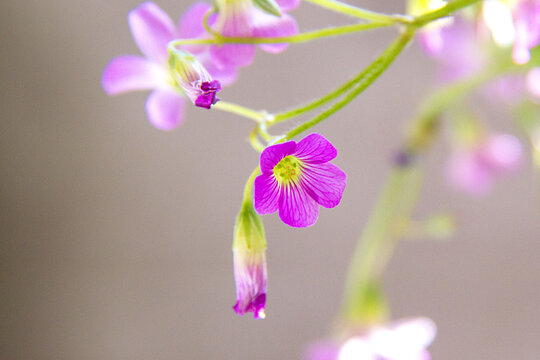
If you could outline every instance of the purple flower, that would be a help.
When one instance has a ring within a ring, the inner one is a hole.
[[[507,134],[496,134],[488,137],[482,142],[471,148],[458,150],[451,156],[447,165],[447,174],[450,185],[467,193],[473,195],[485,195],[491,190],[496,179],[500,176],[516,169],[521,161],[522,152],[522,148],[518,139],[511,135]]]
[[[318,344],[313,345],[306,350],[305,360],[430,360],[430,355],[426,348],[432,343],[436,335],[436,327],[432,320],[425,318],[414,318],[401,320],[385,326],[374,327],[363,333],[349,338],[342,343],[325,341]]]
[[[130,55],[121,56],[112,60],[105,69],[102,78],[102,86],[108,94],[113,95],[140,90],[153,90],[147,100],[145,108],[150,122],[156,127],[163,130],[170,130],[176,127],[182,122],[184,109],[185,97],[177,88],[169,70],[167,45],[171,41],[181,37],[186,30],[193,8],[191,8],[181,20],[178,29],[168,15],[160,8],[152,2],[144,2],[129,13],[128,20],[131,31],[135,41],[145,57]],[[233,68],[221,69],[216,72],[216,68],[209,60],[209,56],[196,55],[213,77],[223,76],[229,84],[234,78],[237,70]]]
[[[217,0],[216,5],[219,13],[213,18],[209,22],[213,29],[224,36],[237,37],[278,37],[294,35],[298,33],[298,28],[296,20],[283,12],[295,8],[300,0],[282,0],[277,2],[282,13],[280,17],[266,13],[256,8],[251,0]],[[212,46],[210,51],[213,59],[219,67],[228,67],[249,66],[253,60],[256,46],[247,44],[226,44],[219,46]],[[286,50],[287,44],[260,44],[260,48],[267,52],[278,53]]]
[[[253,312],[254,318],[259,319],[265,318],[265,310],[267,282],[266,255],[266,243],[263,225],[260,217],[256,214],[251,201],[245,201],[236,221],[234,232],[233,254],[234,260],[234,270],[237,294],[237,301],[234,307],[233,307],[237,314],[242,315],[248,312]]]
[[[317,221],[320,205],[327,208],[333,208],[339,204],[346,184],[346,174],[336,166],[328,162],[337,156],[337,151],[331,143],[319,134],[312,134],[297,142],[291,141],[270,146],[263,151],[260,157],[260,167],[262,174],[255,179],[254,202],[255,209],[258,214],[270,214],[279,210],[279,215],[282,221],[293,227],[305,227],[313,225]]]

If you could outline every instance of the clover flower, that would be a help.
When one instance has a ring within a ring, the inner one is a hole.
[[[216,0],[216,6],[219,13],[208,22],[214,30],[224,36],[237,37],[276,37],[289,36],[298,33],[298,27],[295,19],[284,12],[295,8],[300,0],[282,0],[277,3],[280,16],[270,14],[257,8],[252,0]],[[251,65],[255,54],[255,46],[247,44],[227,44],[218,46],[211,46],[210,52],[213,59],[220,67],[239,67]],[[280,53],[286,49],[287,44],[262,44],[258,46],[263,50],[272,53]]]
[[[436,336],[436,327],[432,320],[425,318],[413,318],[400,320],[385,326],[374,327],[358,335],[349,338],[343,342],[326,341],[317,343],[308,348],[305,355],[305,360],[430,360],[430,355],[427,349]]]
[[[328,162],[337,156],[337,151],[329,141],[319,134],[312,134],[297,142],[291,141],[270,146],[263,151],[260,157],[260,167],[262,174],[255,179],[254,188],[254,206],[258,214],[270,214],[279,210],[279,216],[284,223],[294,227],[305,227],[313,225],[318,219],[319,205],[328,208],[333,208],[339,204],[346,184],[346,174],[336,166]]]
[[[237,314],[242,315],[248,312],[253,312],[254,318],[259,319],[265,318],[266,289],[267,289],[266,248],[266,243],[263,225],[260,217],[256,214],[251,201],[245,201],[237,218],[234,231],[233,254],[235,280],[237,293],[237,302],[233,308]]]
[[[121,56],[112,60],[105,69],[102,78],[102,86],[109,95],[114,95],[137,90],[153,90],[146,102],[145,108],[150,122],[157,128],[163,130],[170,130],[176,127],[182,122],[185,102],[185,98],[176,86],[168,65],[169,54],[167,48],[169,42],[178,38],[191,26],[189,17],[184,16],[177,27],[166,13],[153,2],[144,2],[128,14],[128,21],[134,40],[145,57],[130,55]],[[234,81],[236,69],[232,68],[223,68],[218,70],[209,60],[209,55],[205,58],[201,57],[199,59],[213,77],[224,76],[228,83]],[[213,87],[217,89],[214,83]]]
[[[496,179],[502,175],[511,172],[517,168],[521,160],[522,152],[522,146],[518,139],[511,135],[507,134],[494,134],[489,136],[474,146],[467,148],[457,150],[451,156],[446,167],[447,175],[450,185],[468,194],[475,195],[485,195],[491,190]]]

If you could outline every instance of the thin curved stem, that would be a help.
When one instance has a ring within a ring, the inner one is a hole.
[[[321,7],[343,14],[354,17],[379,23],[391,24],[402,23],[406,24],[412,22],[412,17],[401,15],[390,15],[367,10],[351,5],[335,0],[305,0]]]
[[[229,43],[238,44],[265,44],[288,43],[301,43],[323,38],[344,35],[369,30],[382,27],[389,26],[389,24],[373,23],[365,23],[361,24],[353,24],[327,28],[311,31],[289,36],[279,37],[258,38],[252,37],[234,37],[222,36],[213,32],[214,38],[190,39],[178,39],[171,42],[168,46],[173,49],[178,46],[185,45],[220,45]]]
[[[220,101],[215,104],[211,107],[214,109],[231,113],[253,120],[258,123],[264,122],[265,117],[265,113],[261,112],[236,104],[229,102],[224,101]]]
[[[312,119],[300,125],[286,133],[285,138],[290,139],[298,135],[323,121],[347,105],[374,82],[391,64],[411,40],[414,34],[414,29],[408,27],[387,49],[358,76],[359,79],[355,88],[351,91],[339,101]]]

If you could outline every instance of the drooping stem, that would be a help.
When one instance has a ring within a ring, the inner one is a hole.
[[[406,28],[402,34],[373,62],[367,67],[360,74],[353,90],[348,93],[343,98],[321,113],[313,118],[286,133],[285,138],[290,139],[298,135],[323,121],[344,107],[357,97],[362,92],[367,88],[388,68],[410,41],[414,34],[414,29]]]
[[[260,169],[258,165],[252,172],[247,180],[244,188],[243,197],[243,203],[250,202],[251,202],[252,194],[252,190],[255,178],[260,174]]]
[[[367,10],[351,5],[335,0],[305,0],[307,1],[327,9],[350,16],[362,19],[380,23],[392,24],[399,23],[407,23],[411,22],[412,18],[407,16],[399,15],[390,15]]]
[[[236,104],[230,102],[220,101],[215,104],[211,107],[214,109],[231,113],[253,120],[258,123],[264,121],[265,117],[265,113],[261,112]]]

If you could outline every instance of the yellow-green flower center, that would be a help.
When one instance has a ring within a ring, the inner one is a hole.
[[[301,161],[295,157],[290,155],[285,157],[274,167],[273,171],[275,176],[280,184],[287,184],[292,181],[295,182],[300,176],[302,165]]]

